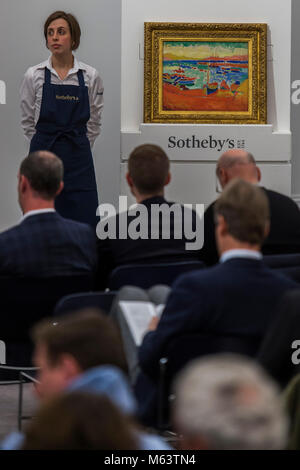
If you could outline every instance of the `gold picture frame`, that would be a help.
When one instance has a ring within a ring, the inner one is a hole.
[[[267,124],[267,25],[250,23],[179,23],[145,22],[144,27],[144,45],[145,51],[144,74],[144,123],[203,123],[226,124]]]

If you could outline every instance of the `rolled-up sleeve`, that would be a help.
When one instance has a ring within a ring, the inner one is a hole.
[[[89,90],[90,108],[90,118],[87,124],[87,135],[89,140],[92,147],[97,137],[101,131],[101,118],[103,106],[103,93],[104,89],[102,80],[98,72],[95,70],[93,77],[91,78],[91,82]]]
[[[35,92],[33,80],[33,72],[31,67],[26,72],[22,81],[20,88],[20,92],[21,104],[20,103],[21,111],[21,123],[23,130],[25,136],[30,140],[35,133]]]

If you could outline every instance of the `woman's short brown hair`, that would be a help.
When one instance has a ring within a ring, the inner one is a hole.
[[[68,24],[69,26],[72,39],[72,50],[76,50],[79,46],[80,42],[81,30],[78,22],[74,15],[70,14],[72,13],[67,13],[63,11],[56,11],[50,15],[47,19],[44,25],[44,34],[46,41],[46,47],[47,45],[47,33],[50,23],[60,18],[64,19]]]

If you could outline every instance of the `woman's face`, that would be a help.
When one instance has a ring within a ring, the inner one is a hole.
[[[63,55],[70,52],[72,49],[72,39],[69,26],[66,20],[60,18],[51,22],[48,27],[47,34],[47,44],[50,51],[55,55]]]

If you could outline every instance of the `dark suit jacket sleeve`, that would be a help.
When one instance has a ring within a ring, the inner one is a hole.
[[[201,311],[203,306],[198,300],[202,298],[199,292],[199,285],[194,291],[193,287],[192,276],[188,274],[180,277],[175,283],[173,287],[160,321],[156,330],[145,335],[143,342],[139,349],[139,363],[142,370],[151,377],[155,378],[158,373],[159,359],[163,356],[165,346],[171,338],[178,336],[182,332],[186,333],[194,331],[195,323],[196,319],[198,328],[200,324]],[[197,292],[197,301],[194,297],[194,292]],[[197,313],[195,316],[195,309]]]
[[[214,210],[214,203],[212,203],[206,210],[204,214],[204,242],[203,247],[200,251],[200,259],[208,266],[216,264],[219,260],[219,256],[217,250],[215,238]]]
[[[91,255],[92,265],[92,269],[95,276],[98,266],[97,245],[97,241],[96,236],[93,230],[91,228],[90,233],[91,233],[90,236],[91,240],[90,245]]]
[[[110,274],[115,266],[113,255],[113,253],[111,249],[110,242],[108,239],[103,240],[97,239],[98,264],[98,266],[96,277],[96,288],[100,290],[105,290],[106,287],[108,287],[108,282]]]
[[[299,309],[300,293],[297,288],[297,291],[289,292],[283,296],[276,319],[266,336],[258,353],[257,359],[263,366],[273,377],[278,382],[283,386],[288,382],[295,372],[295,367],[292,362],[292,355],[294,351],[292,348],[293,341],[297,339],[300,340],[300,314]]]
[[[300,251],[300,213],[298,205],[289,197],[274,191],[263,188],[269,201],[271,220],[270,232],[262,247],[262,252],[266,255],[270,254],[299,253]]]

